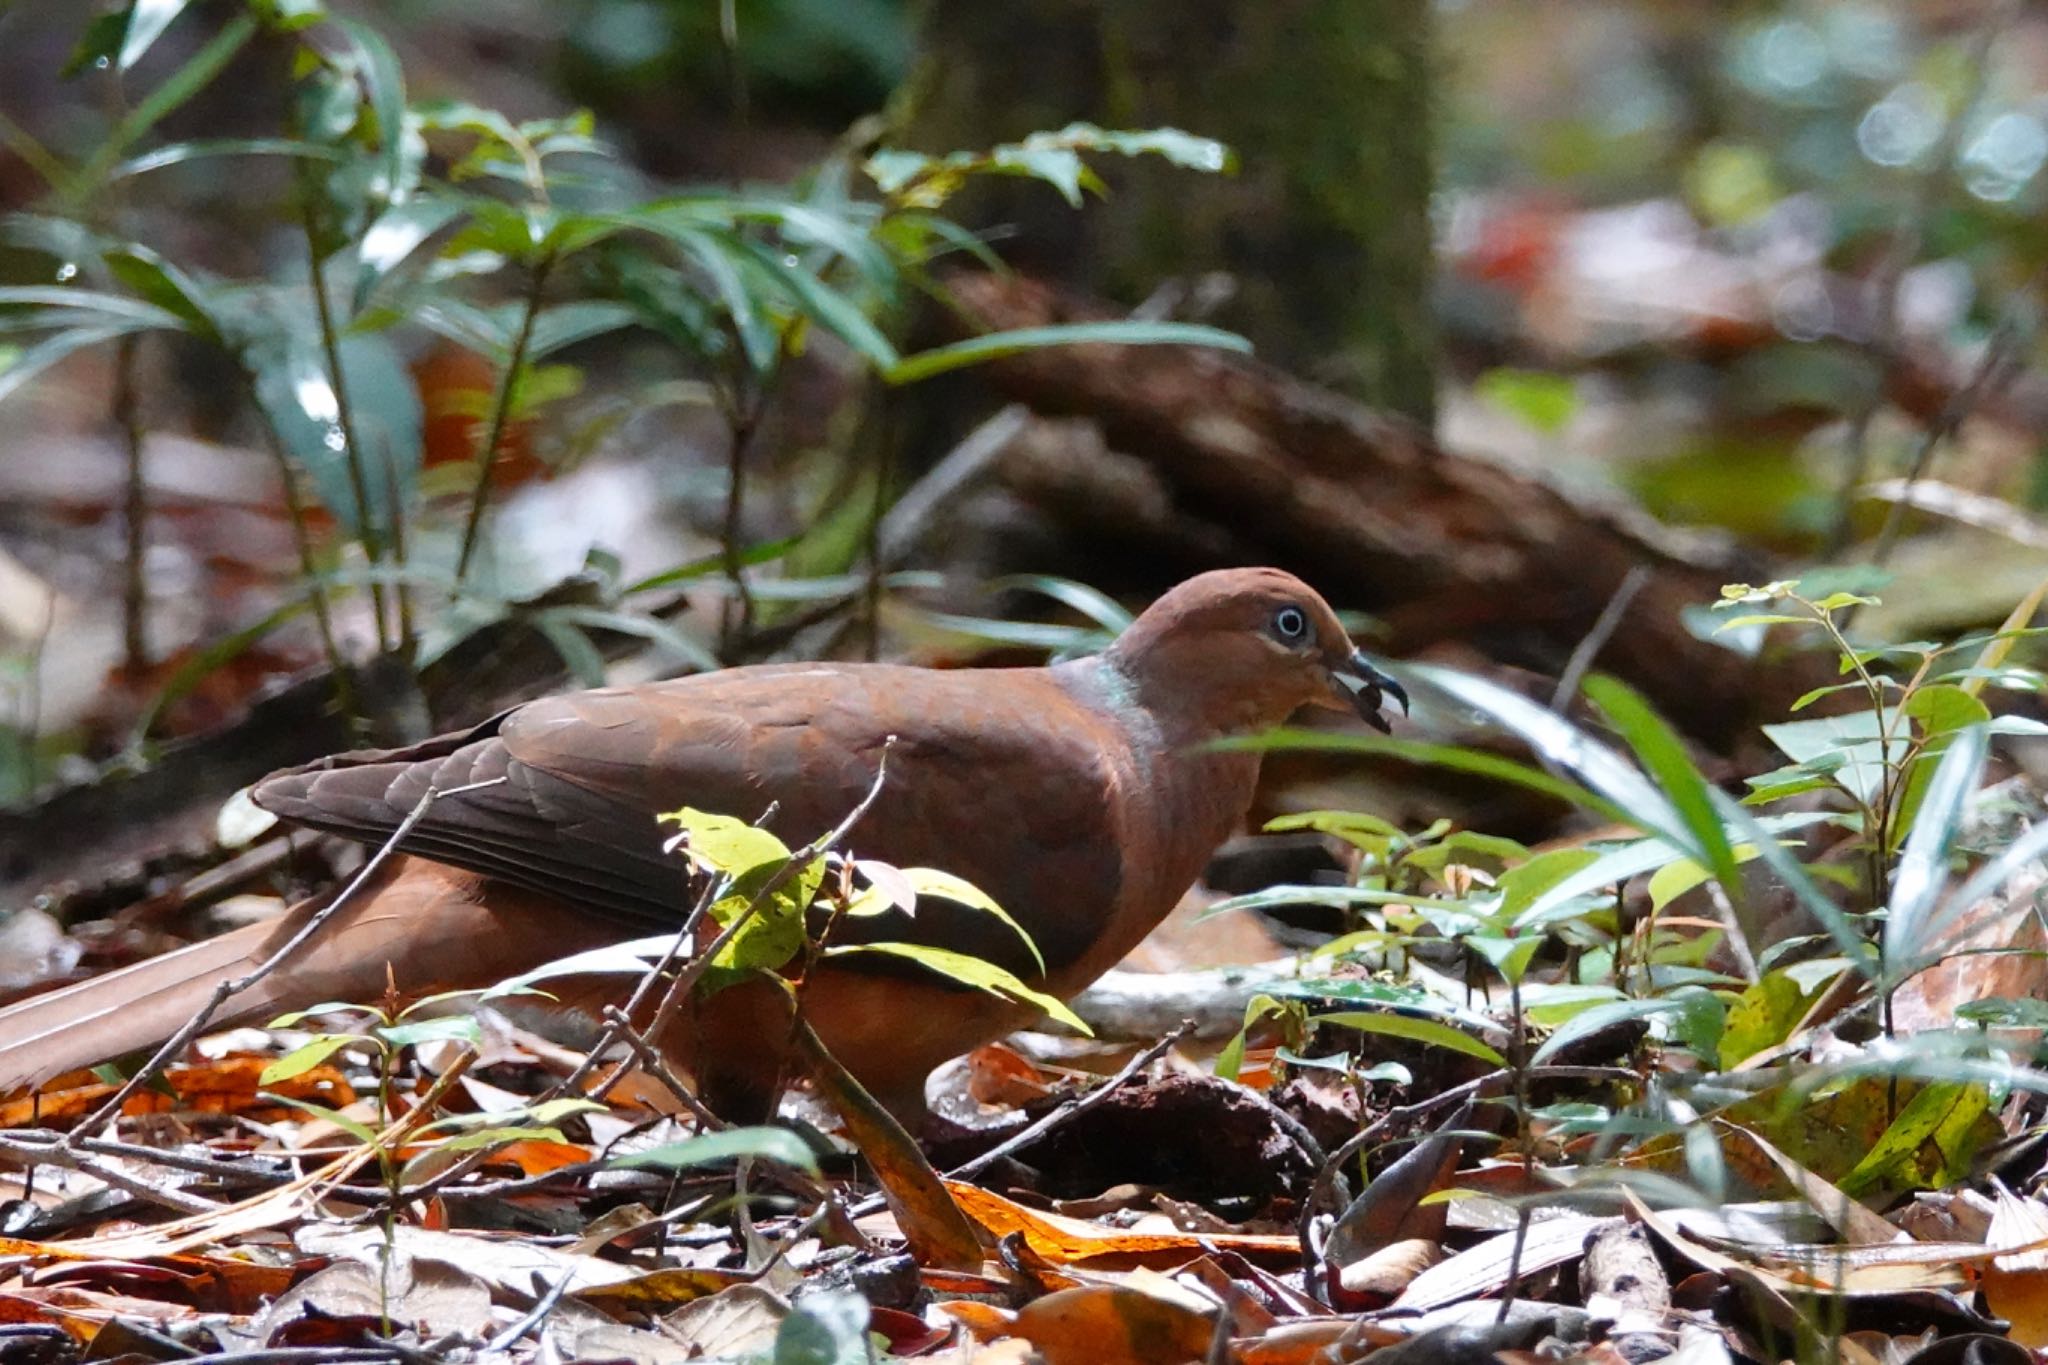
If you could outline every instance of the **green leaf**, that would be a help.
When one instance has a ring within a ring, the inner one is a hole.
[[[110,183],[177,165],[219,157],[249,155],[278,155],[304,160],[335,162],[341,160],[341,153],[335,148],[291,138],[219,138],[185,141],[169,144],[125,160],[110,170],[108,177]]]
[[[38,374],[74,353],[148,328],[142,324],[119,323],[108,325],[77,326],[56,333],[10,355],[0,349],[0,402],[25,385]]]
[[[1214,1066],[1214,1074],[1223,1080],[1236,1081],[1241,1074],[1246,1050],[1249,1030],[1259,1021],[1269,1016],[1283,1013],[1290,1008],[1299,1010],[1299,1005],[1284,1005],[1273,997],[1263,993],[1255,993],[1247,1003],[1240,1027],[1217,1056]]]
[[[1854,1198],[1886,1182],[1912,1187],[1939,1188],[1966,1177],[1976,1147],[1970,1132],[1989,1107],[1989,1094],[1983,1086],[1939,1081],[1924,1085],[1904,1107],[1856,1166],[1836,1183],[1843,1193]]]
[[[826,1290],[801,1296],[792,1312],[777,1327],[773,1351],[766,1365],[869,1365],[877,1358],[870,1347],[868,1331],[871,1314],[867,1301],[851,1290]]]
[[[542,609],[530,618],[539,626],[545,621],[560,621],[580,628],[606,631],[641,638],[658,646],[677,661],[699,671],[714,671],[722,665],[713,651],[674,625],[657,617],[588,606],[562,605]]]
[[[1718,1052],[1719,1065],[1726,1071],[1756,1053],[1785,1042],[1805,1013],[1815,992],[1806,989],[1786,971],[1769,971],[1747,987],[1729,1008]]]
[[[131,107],[101,141],[66,191],[66,197],[74,200],[89,195],[105,184],[110,172],[123,158],[129,148],[148,134],[159,122],[213,83],[214,79],[257,33],[255,17],[243,12],[229,19],[207,43]]]
[[[1029,950],[1042,975],[1046,969],[1044,960],[1031,935],[988,894],[965,879],[939,869],[924,867],[900,868],[901,873],[918,896],[932,895],[989,915],[1011,929]]]
[[[1705,1059],[1714,1057],[1722,1028],[1723,1006],[1709,991],[1690,986],[1665,997],[1619,1001],[1594,1007],[1577,1015],[1551,1035],[1531,1058],[1530,1065],[1541,1065],[1571,1043],[1619,1021],[1636,1018],[1667,1017],[1673,1037]]]
[[[1993,997],[1963,1002],[1955,1008],[1957,1019],[1987,1027],[2026,1029],[2048,1029],[2048,1001],[2025,997]]]
[[[995,995],[1009,997],[1035,1006],[1053,1018],[1088,1036],[1093,1036],[1091,1029],[1058,998],[1032,988],[1000,966],[966,954],[919,944],[896,942],[879,942],[864,944],[850,944],[827,948],[826,957],[860,953],[874,953],[908,959],[952,979]]]
[[[1842,910],[1817,885],[1810,874],[1752,814],[1733,799],[1715,789],[1711,796],[1736,837],[1756,848],[1762,860],[1777,875],[1804,908],[1814,915],[1858,972],[1874,979],[1880,972],[1880,959]]]
[[[1499,1027],[1494,1020],[1453,1000],[1445,999],[1417,986],[1401,986],[1356,978],[1305,978],[1296,980],[1278,980],[1268,983],[1267,991],[1276,997],[1380,1007],[1452,1021],[1469,1031],[1482,1031]]]
[[[375,1040],[355,1034],[329,1034],[315,1038],[265,1066],[259,1076],[258,1085],[268,1087],[303,1074],[321,1065],[337,1053],[353,1045],[380,1046]]]
[[[333,21],[337,29],[347,37],[358,57],[358,75],[375,118],[382,165],[382,183],[374,188],[379,198],[389,201],[401,197],[406,188],[404,138],[406,99],[402,67],[391,45],[375,28],[357,19],[338,17]]]
[[[1552,849],[1535,855],[1523,863],[1503,873],[1497,883],[1500,894],[1499,921],[1520,926],[1518,920],[1538,899],[1561,883],[1603,860],[1597,850],[1579,847]],[[1584,885],[1588,891],[1604,886],[1616,878],[1604,878],[1600,881]]]
[[[1011,574],[998,577],[985,585],[988,591],[997,593],[1015,590],[1028,591],[1047,597],[1068,607],[1092,621],[1104,631],[1113,635],[1122,633],[1134,620],[1132,614],[1113,599],[1091,586],[1068,579],[1042,574]]]
[[[1823,759],[1836,763],[1831,772],[1837,783],[1863,804],[1874,804],[1882,787],[1887,747],[1895,758],[1903,755],[1904,732],[1889,707],[1882,721],[1875,711],[1865,710],[1845,715],[1762,726],[1763,732],[1779,750],[1796,763],[1809,764]],[[1888,746],[1881,741],[1882,728],[1888,723],[1895,734]]]
[[[88,323],[102,326],[126,324],[133,328],[176,329],[183,325],[178,313],[154,304],[122,295],[66,286],[0,286],[0,307],[28,306],[59,310],[80,316],[53,318],[49,326]]]
[[[1485,1061],[1494,1066],[1505,1066],[1508,1060],[1492,1046],[1458,1029],[1437,1021],[1398,1014],[1355,1011],[1311,1016],[1317,1026],[1345,1027],[1364,1032],[1402,1038],[1454,1051]]]
[[[683,828],[688,837],[681,847],[694,864],[727,878],[728,888],[711,907],[712,918],[723,927],[739,918],[793,857],[786,845],[770,832],[729,816],[686,808],[660,817]],[[773,970],[787,963],[803,946],[806,912],[824,876],[824,858],[818,857],[789,879],[761,904],[738,934],[711,961],[715,967],[730,969],[758,968]]]
[[[1249,354],[1252,344],[1241,335],[1198,324],[1125,320],[1056,325],[995,332],[914,354],[884,368],[884,380],[893,385],[909,384],[958,369],[1038,349],[1085,344],[1154,345],[1193,345]]]
[[[1815,623],[1812,617],[1778,613],[1746,614],[1720,621],[1717,630],[1728,631],[1754,627],[1784,624],[1793,625],[1810,625]]]
[[[355,248],[356,269],[351,291],[350,316],[360,314],[367,308],[379,285],[426,241],[446,228],[465,211],[462,202],[451,198],[421,194],[385,208],[365,229]]]
[[[192,333],[208,340],[218,342],[222,334],[214,316],[217,292],[153,252],[133,244],[111,249],[104,254],[105,264],[116,279],[150,303],[178,317]]]
[[[1524,934],[1485,932],[1469,932],[1459,935],[1459,941],[1493,966],[1503,979],[1511,983],[1521,980],[1534,956],[1544,945],[1544,936],[1539,933]]]
[[[1904,715],[1918,722],[1924,735],[1934,738],[1991,721],[1992,717],[1988,707],[1963,687],[1945,684],[1931,684],[1917,688],[1907,697],[1900,709]]]
[[[687,807],[660,815],[660,822],[676,825],[689,837],[681,847],[685,855],[700,867],[735,880],[749,872],[771,865],[779,866],[793,855],[787,845],[770,831],[731,816]]]
[[[1955,734],[1935,769],[1908,835],[1891,885],[1892,895],[1884,931],[1885,960],[1891,971],[1910,970],[1923,951],[1935,927],[1929,919],[1948,877],[1947,859],[1984,766],[1989,738],[1985,727],[1977,724]]]
[[[1319,752],[1379,755],[1413,763],[1443,767],[1509,783],[1594,812],[1618,824],[1634,824],[1625,810],[1590,789],[1522,763],[1480,750],[1377,736],[1281,727],[1258,735],[1216,741],[1211,747],[1220,750]]]
[[[378,1138],[377,1132],[366,1125],[331,1108],[312,1101],[295,1098],[263,1090],[260,1095],[271,1102],[299,1110],[336,1126],[365,1144],[375,1144]]]
[[[1384,854],[1390,843],[1404,837],[1400,828],[1376,816],[1360,812],[1320,810],[1274,817],[1263,826],[1265,832],[1284,832],[1310,830],[1331,835],[1369,852]]]
[[[1472,386],[1479,397],[1509,411],[1539,433],[1553,436],[1561,432],[1572,420],[1580,406],[1576,381],[1568,375],[1509,368],[1496,368],[1481,374]]]
[[[128,11],[127,21],[116,62],[117,71],[126,72],[140,60],[165,30],[188,6],[190,0],[134,0]]]
[[[1681,739],[1638,694],[1616,679],[1597,675],[1586,680],[1585,693],[1617,729],[1678,816],[1679,828],[1672,832],[1687,836],[1686,850],[1711,871],[1736,906],[1743,904],[1744,896],[1740,874],[1730,841],[1709,795],[1709,785],[1689,756]]]
[[[244,366],[252,372],[258,403],[295,465],[305,471],[320,502],[352,536],[361,537],[367,525],[389,534],[393,506],[407,506],[417,481],[423,447],[424,415],[416,388],[388,336],[357,333],[341,336],[338,349],[359,448],[351,451],[341,426],[339,405],[308,298],[301,292],[261,286],[240,290],[222,304],[220,314]],[[358,507],[350,458],[362,464],[369,507]]]
[[[1543,761],[1565,769],[1606,800],[1608,808],[1619,813],[1621,822],[1681,846],[1683,841],[1676,831],[1683,824],[1671,803],[1636,767],[1578,727],[1542,706],[1498,684],[1456,670],[1435,666],[1416,666],[1410,670],[1416,677],[1517,735]]]
[[[679,1170],[744,1158],[769,1160],[814,1175],[818,1173],[817,1159],[809,1146],[795,1132],[781,1127],[759,1126],[735,1128],[703,1135],[614,1159],[612,1165],[628,1168],[651,1167],[667,1170]]]
[[[438,1018],[420,1020],[378,1028],[376,1032],[392,1048],[416,1046],[426,1042],[453,1041],[474,1044],[480,1041],[481,1030],[477,1020],[470,1015],[451,1015]]]
[[[888,377],[900,359],[896,348],[857,304],[801,266],[790,266],[776,253],[750,242],[739,242],[739,261],[787,290],[799,310],[836,335],[878,371]]]

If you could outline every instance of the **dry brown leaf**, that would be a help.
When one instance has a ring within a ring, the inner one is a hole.
[[[1440,1243],[1426,1238],[1410,1238],[1386,1245],[1362,1259],[1341,1269],[1338,1282],[1345,1294],[1371,1299],[1376,1307],[1399,1296],[1422,1272],[1444,1259]]]
[[[757,1284],[733,1284],[670,1313],[661,1322],[663,1334],[702,1357],[744,1359],[771,1352],[782,1323],[791,1311],[787,1299]]]
[[[870,1165],[917,1263],[959,1270],[978,1270],[983,1262],[983,1248],[974,1230],[925,1156],[900,1123],[869,1095],[824,1047],[810,1027],[799,1019],[793,1036],[816,1088],[844,1122],[849,1137]]]
[[[1015,1316],[1013,1332],[1035,1346],[1047,1365],[1183,1365],[1206,1358],[1215,1330],[1214,1313],[1196,1310],[1187,1303],[1129,1287],[1085,1286],[1046,1295],[1025,1306]]]
[[[1247,1255],[1298,1257],[1301,1252],[1296,1238],[1272,1235],[1232,1233],[1188,1233],[1164,1230],[1135,1233],[1030,1209],[992,1192],[964,1182],[948,1181],[945,1185],[962,1211],[997,1240],[1018,1232],[1032,1251],[1053,1263],[1071,1263],[1106,1256],[1179,1257],[1213,1247],[1238,1251]]]
[[[2048,1253],[2037,1250],[1997,1256],[1981,1272],[1986,1302],[1993,1314],[2010,1321],[2010,1337],[2030,1349],[2048,1348]],[[2039,1200],[2016,1197],[2000,1183],[1995,1186],[1995,1207],[1986,1243],[1996,1248],[2048,1241],[2048,1209]]]
[[[1424,1310],[1497,1293],[1506,1288],[1512,1272],[1517,1277],[1571,1262],[1581,1256],[1588,1237],[1615,1219],[1572,1213],[1531,1221],[1517,1256],[1514,1232],[1503,1231],[1418,1273],[1394,1302],[1396,1308]]]
[[[310,1100],[334,1109],[354,1102],[356,1096],[340,1069],[324,1064],[273,1085],[259,1087],[259,1077],[272,1058],[239,1054],[201,1065],[168,1067],[164,1076],[177,1098],[146,1087],[124,1102],[123,1114],[132,1115],[163,1112],[179,1108],[204,1112],[240,1113],[260,1110],[278,1114],[293,1113],[258,1097],[259,1088],[293,1098]],[[63,1077],[50,1087],[0,1103],[0,1128],[51,1125],[85,1117],[118,1089],[87,1072]]]

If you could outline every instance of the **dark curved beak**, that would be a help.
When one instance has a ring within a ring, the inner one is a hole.
[[[1382,711],[1386,698],[1391,697],[1399,703],[1404,716],[1409,712],[1409,699],[1405,690],[1397,681],[1373,664],[1362,651],[1354,650],[1343,665],[1333,670],[1333,678],[1351,694],[1351,699],[1358,714],[1370,725],[1384,733],[1390,732],[1390,726]]]

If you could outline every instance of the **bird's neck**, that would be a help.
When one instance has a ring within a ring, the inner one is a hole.
[[[1261,757],[1255,752],[1218,750],[1210,746],[1217,739],[1259,728],[1263,719],[1249,716],[1235,729],[1235,714],[1219,720],[1217,710],[1187,703],[1204,701],[1200,694],[1149,689],[1106,656],[1061,666],[1063,684],[1076,696],[1113,717],[1128,740],[1132,771],[1123,778],[1145,788],[1151,798],[1130,808],[1143,811],[1153,827],[1141,834],[1146,846],[1161,851],[1150,870],[1160,883],[1138,899],[1157,906],[1161,916],[1201,873],[1217,846],[1240,826],[1253,798]]]

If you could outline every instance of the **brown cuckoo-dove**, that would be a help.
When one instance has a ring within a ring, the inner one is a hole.
[[[1044,668],[938,670],[905,666],[829,663],[740,667],[661,683],[575,693],[523,704],[477,727],[400,750],[343,755],[264,779],[254,800],[289,821],[375,845],[388,840],[429,790],[470,790],[435,800],[379,877],[276,969],[226,1004],[219,1022],[257,1021],[320,1001],[482,986],[578,951],[675,928],[690,903],[687,863],[665,850],[658,814],[686,806],[759,820],[795,847],[838,824],[869,792],[886,745],[887,774],[848,851],[897,865],[939,867],[985,890],[1034,940],[1045,970],[999,920],[934,898],[857,924],[862,936],[924,943],[988,958],[1056,997],[1072,996],[1116,962],[1167,914],[1250,807],[1260,758],[1209,742],[1275,725],[1305,705],[1354,709],[1377,725],[1384,692],[1406,697],[1356,650],[1326,602],[1294,576],[1268,568],[1203,573],[1160,597],[1105,653]],[[274,924],[252,926],[0,1011],[0,1092],[162,1041],[196,1013],[219,980],[248,973],[317,908],[309,902]],[[887,1104],[914,1110],[926,1075],[937,1063],[1032,1020],[1035,1009],[890,959],[859,953],[819,961],[803,985],[804,1011],[827,1047]],[[789,1029],[785,993],[757,981],[697,1001],[657,1042],[727,1111],[754,1109],[780,1076]],[[629,980],[604,978],[578,1000],[623,996]]]

